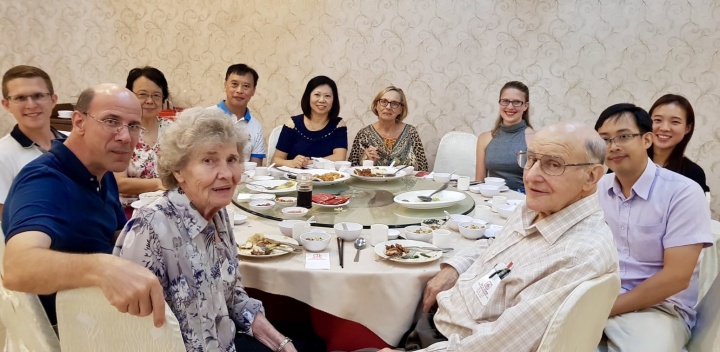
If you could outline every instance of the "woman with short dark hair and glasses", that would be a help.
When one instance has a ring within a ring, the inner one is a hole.
[[[709,192],[709,188],[706,183],[706,176],[702,168],[684,155],[685,150],[694,132],[695,118],[694,111],[689,101],[680,95],[666,94],[658,99],[649,110],[649,114],[652,120],[653,146],[648,149],[648,154],[655,163],[662,167],[680,174],[694,180],[701,186],[704,192]]]
[[[529,88],[520,81],[509,81],[501,88],[499,99],[499,115],[492,130],[481,133],[478,137],[476,159],[476,180],[483,181],[486,176],[499,177],[505,179],[508,187],[513,190],[524,188],[522,176],[524,170],[517,165],[517,152],[526,150],[534,133],[529,120]]]
[[[428,165],[422,142],[416,128],[402,121],[408,116],[407,102],[403,90],[394,86],[388,86],[377,93],[370,106],[371,110],[379,119],[375,122],[361,129],[357,134],[354,140],[349,159],[353,166],[362,164],[362,160],[372,160],[374,165],[387,166],[393,162],[397,165],[409,165],[418,171],[428,171]]]
[[[142,135],[135,147],[133,154],[127,169],[122,172],[116,172],[114,176],[117,180],[121,203],[125,206],[129,213],[129,207],[133,202],[138,200],[138,195],[142,193],[165,190],[159,178],[157,167],[157,158],[160,147],[159,135],[171,124],[170,120],[160,118],[159,114],[168,98],[169,93],[167,80],[161,71],[154,67],[146,66],[141,68],[134,68],[129,72],[126,83],[126,88],[134,92],[142,107],[142,118],[141,122],[146,132]]]

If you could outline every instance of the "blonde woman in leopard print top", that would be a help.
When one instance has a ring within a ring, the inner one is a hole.
[[[421,139],[415,127],[402,122],[407,116],[408,112],[404,92],[397,87],[389,86],[380,91],[375,97],[371,105],[372,112],[378,117],[378,121],[361,129],[357,134],[353,143],[349,160],[353,166],[362,164],[362,160],[373,160],[375,165],[385,166],[395,161],[395,165],[412,165],[416,171],[428,171],[428,165]]]

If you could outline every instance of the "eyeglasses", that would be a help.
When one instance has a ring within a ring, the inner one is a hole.
[[[500,98],[499,103],[501,106],[507,106],[511,104],[515,107],[519,107],[526,103],[526,102],[518,100],[514,100],[501,99]]]
[[[144,102],[149,98],[156,102],[162,102],[163,96],[162,94],[158,94],[158,93],[150,95],[146,93],[136,93],[136,95],[141,102]]]
[[[528,151],[521,151],[517,153],[517,160],[520,167],[528,170],[532,168],[536,161],[540,160],[540,165],[543,172],[550,176],[559,176],[563,174],[567,166],[586,166],[595,165],[598,163],[584,163],[566,164],[564,160],[557,156],[540,154]]]
[[[8,96],[7,99],[11,102],[15,104],[21,104],[25,103],[30,99],[36,103],[44,103],[49,101],[52,94],[50,93],[36,93],[29,95],[22,95]]]
[[[391,109],[396,109],[402,106],[404,106],[402,103],[394,101],[389,101],[384,99],[380,99],[378,102],[382,107],[386,107],[389,105]]]
[[[627,144],[630,140],[636,137],[641,136],[644,134],[642,133],[637,133],[633,134],[625,134],[621,135],[611,138],[606,138],[604,137],[602,138],[605,142],[607,146],[610,146],[613,142],[618,146]]]
[[[99,123],[105,132],[115,134],[120,133],[123,127],[127,127],[129,135],[133,138],[140,138],[145,133],[146,129],[137,123],[131,124],[124,124],[118,120],[114,118],[99,119],[94,117],[85,111],[84,114],[91,118]]]

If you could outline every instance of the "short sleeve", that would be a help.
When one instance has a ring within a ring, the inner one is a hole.
[[[20,173],[12,191],[12,201],[5,203],[3,220],[7,225],[3,224],[6,241],[19,233],[30,231],[37,231],[47,234],[53,242],[57,239],[56,222],[65,220],[58,218],[57,214],[64,214],[62,202],[58,202],[56,197],[49,197],[47,190],[51,189],[56,196],[62,197],[62,192],[66,189],[61,178],[51,172]],[[40,183],[44,187],[37,187]]]
[[[340,126],[342,127],[337,127],[337,128],[334,133],[334,138],[333,142],[332,149],[342,148],[344,149],[348,149],[348,138],[347,127],[345,126]]]
[[[295,145],[296,135],[295,137],[296,132],[292,129],[285,125],[283,125],[276,147],[276,149],[291,155],[294,143]]]
[[[13,180],[15,176],[9,162],[2,157],[0,157],[0,165],[4,165],[0,169],[0,204],[4,204],[6,199]]]
[[[686,187],[681,190],[672,199],[666,224],[667,224],[666,233],[663,238],[663,246],[666,248],[703,243],[705,248],[713,245],[713,236],[711,230],[711,221],[710,210],[707,202],[704,193],[698,184],[694,182],[688,182]]]

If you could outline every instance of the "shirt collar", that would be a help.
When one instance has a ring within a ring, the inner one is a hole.
[[[537,231],[543,236],[548,243],[553,244],[565,233],[573,226],[590,215],[600,210],[599,202],[597,196],[597,192],[591,195],[581,199],[559,211],[534,223],[531,223],[539,213],[529,208],[523,202],[521,214],[521,221],[512,222],[511,227],[513,231],[518,233],[524,237],[529,235]]]
[[[179,188],[176,188],[168,191],[167,198],[176,210],[177,214],[189,237],[193,239],[198,235],[202,233],[209,223],[206,219],[202,217],[198,210],[193,206],[183,190]]]
[[[658,166],[649,158],[645,169],[641,175],[631,188],[632,192],[645,200],[647,200],[651,191],[655,176],[658,170]],[[612,196],[614,195],[618,196],[622,195],[622,187],[615,175],[613,178],[613,182],[608,185],[607,191],[608,195]]]
[[[218,109],[219,108],[228,115],[234,115],[229,109],[226,104],[224,99],[217,104]],[[251,120],[252,116],[251,116],[249,108],[246,108],[245,114],[244,117],[245,121],[249,122]]]
[[[93,189],[98,187],[98,181],[95,175],[91,174],[87,168],[67,146],[65,146],[61,140],[56,139],[51,142],[52,146],[49,152],[55,155],[59,162],[65,174],[80,184],[86,184],[90,183],[94,186]]]
[[[23,131],[19,128],[19,124],[16,124],[10,133],[10,134],[22,147],[27,149],[35,145],[39,146],[22,132]],[[55,139],[62,139],[66,137],[54,128],[50,127]]]

